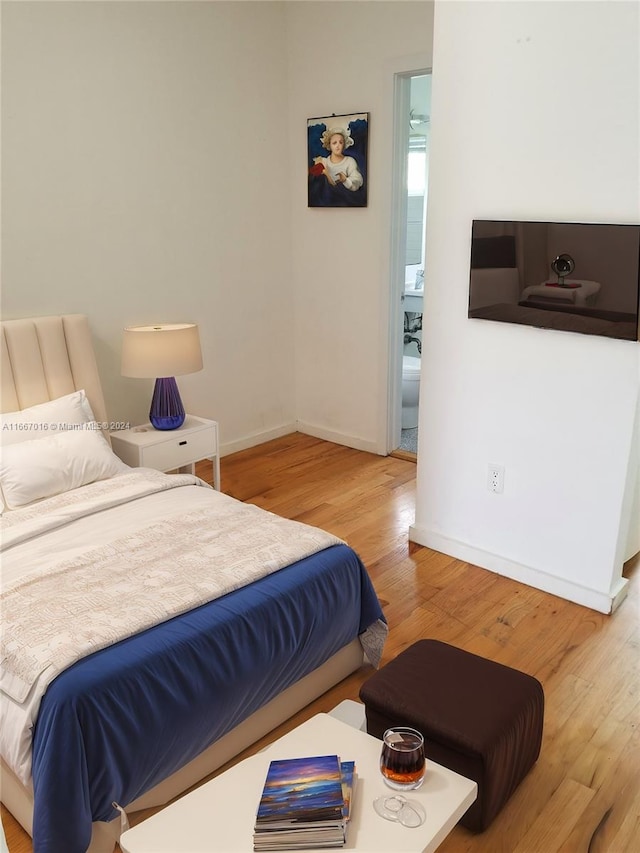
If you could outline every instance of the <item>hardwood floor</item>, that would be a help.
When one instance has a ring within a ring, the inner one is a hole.
[[[353,546],[369,570],[390,626],[383,664],[421,637],[434,637],[532,674],[542,682],[545,692],[545,729],[540,759],[489,829],[479,836],[457,827],[439,848],[440,853],[627,853],[640,849],[640,766],[639,571],[637,558],[625,566],[630,594],[615,614],[606,616],[517,583],[429,549],[408,543],[407,531],[414,518],[415,465],[409,461],[364,453],[299,434],[294,434],[222,459],[222,490],[277,513],[327,529]],[[346,698],[358,699],[360,684],[373,673],[370,668],[354,674],[319,698],[241,756],[248,755],[319,711],[327,711]],[[2,815],[10,853],[32,853],[31,839],[3,808]],[[210,464],[198,465],[198,475],[210,480]]]

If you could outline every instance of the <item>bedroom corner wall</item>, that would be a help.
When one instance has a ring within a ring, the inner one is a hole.
[[[122,327],[130,324],[184,320],[200,322],[205,370],[178,380],[186,407],[195,413],[220,421],[223,454],[299,428],[353,446],[384,453],[385,435],[390,176],[393,60],[416,54],[431,55],[433,7],[431,0],[327,2],[231,2],[63,3],[2,3],[2,311],[4,318],[63,312],[86,312],[93,330],[110,418],[138,423],[146,419],[153,383],[119,376]],[[308,210],[306,202],[306,119],[314,115],[355,111],[370,111],[370,203],[362,210]],[[334,20],[339,8],[339,24],[331,29],[331,51],[321,22]]]
[[[290,254],[290,203],[286,173],[286,30],[283,4],[255,2],[2,3],[2,313],[4,318],[73,312],[87,313],[93,333],[110,418],[139,424],[147,418],[153,382],[120,377],[120,351],[123,326],[159,322],[198,321],[203,345],[204,371],[178,380],[187,410],[220,421],[223,453],[294,430],[293,325]]]
[[[636,223],[640,221],[640,6],[635,2],[437,2],[435,11],[432,134],[423,348],[416,520],[409,536],[415,541],[606,613],[623,598],[622,561],[640,546],[638,531],[638,397],[640,386],[640,344],[467,319],[470,230],[472,218],[552,220]],[[504,494],[487,491],[488,463],[505,466]]]
[[[358,0],[351,2],[293,2],[287,4],[289,62],[288,85],[292,172],[297,175],[290,188],[292,211],[292,268],[296,334],[295,343],[296,415],[300,431],[360,449],[380,453],[386,453],[388,339],[391,176],[393,129],[393,76],[410,57],[430,66],[432,49],[433,2]],[[307,208],[306,122],[309,117],[369,112],[369,180],[368,207],[359,209]]]

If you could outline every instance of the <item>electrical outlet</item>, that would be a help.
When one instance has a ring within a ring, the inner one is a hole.
[[[504,466],[496,464],[489,463],[488,468],[488,474],[487,487],[489,491],[498,494],[504,493],[504,475],[505,471]]]

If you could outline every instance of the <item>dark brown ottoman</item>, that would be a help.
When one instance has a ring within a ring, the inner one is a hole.
[[[359,695],[365,706],[368,733],[380,738],[391,725],[408,725],[422,731],[427,758],[477,782],[478,798],[459,822],[473,832],[486,829],[538,758],[543,730],[544,696],[540,682],[532,676],[439,641],[427,639],[418,641],[381,669],[362,685]]]

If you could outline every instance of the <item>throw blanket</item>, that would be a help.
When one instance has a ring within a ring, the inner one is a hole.
[[[36,681],[41,692],[61,672],[82,657],[239,588],[322,549],[342,542],[332,535],[311,526],[285,519],[211,490],[211,505],[150,524],[100,547],[63,561],[54,560],[8,585],[2,592],[3,630],[3,670],[0,676],[0,688],[16,702],[24,702]],[[5,549],[69,521],[162,490],[197,483],[197,479],[188,475],[167,475],[144,469],[114,477],[48,500],[45,513],[43,504],[27,510],[18,510],[1,519]]]

